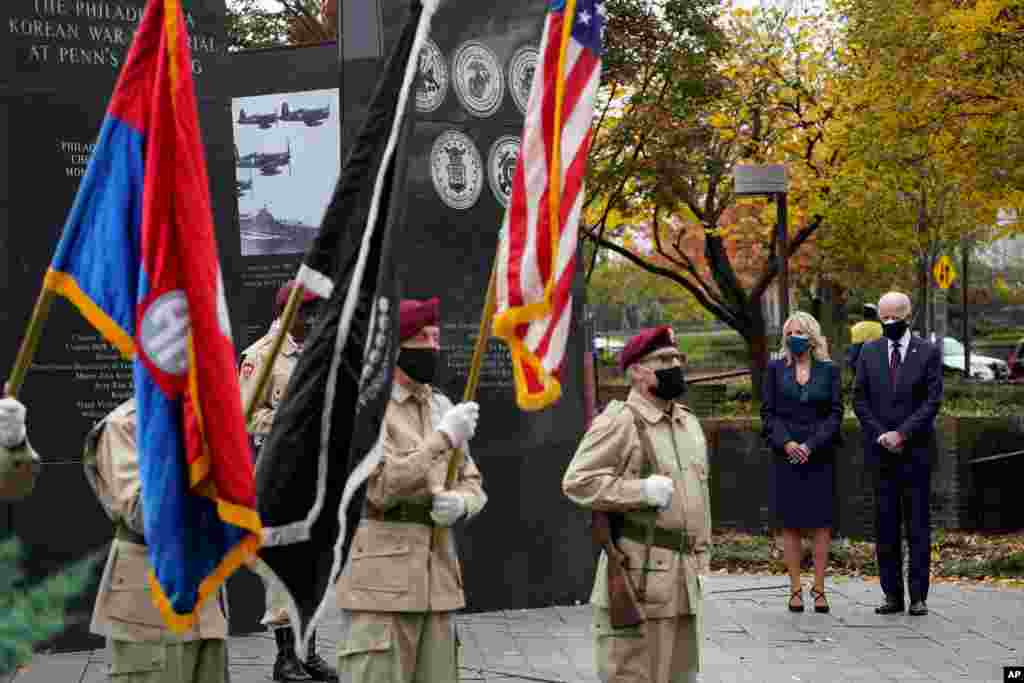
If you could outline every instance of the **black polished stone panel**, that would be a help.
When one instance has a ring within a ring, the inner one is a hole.
[[[67,629],[42,647],[60,650],[79,650],[103,647],[103,639],[88,633],[88,624],[106,553],[113,535],[112,525],[87,484],[81,462],[45,462],[33,495],[11,509],[13,531],[24,544],[28,554],[25,566],[28,576],[38,579],[58,572],[71,563],[90,554],[98,555],[96,570],[93,579],[80,596],[67,606]]]
[[[240,234],[239,204],[235,194],[235,181],[253,181],[242,168],[235,168],[234,153],[237,144],[241,154],[257,151],[282,151],[268,143],[259,149],[245,147],[242,128],[232,117],[232,100],[240,98],[262,97],[266,99],[267,113],[280,111],[281,104],[295,94],[310,91],[337,91],[339,87],[339,64],[337,43],[324,43],[316,46],[244,51],[232,54],[226,63],[224,91],[227,112],[225,129],[209,144],[230,159],[231,170],[222,179],[227,186],[221,192],[227,229],[219,233],[224,239],[221,249],[225,271],[230,273],[229,296],[233,315],[235,344],[239,353],[266,332],[273,319],[273,302],[278,287],[295,274],[303,254],[243,255]],[[289,167],[267,182],[294,184],[303,180],[308,171],[297,141],[304,135],[310,144],[315,144],[319,134],[339,125],[339,120],[350,123],[356,114],[344,100],[340,118],[334,112],[322,126],[315,128],[277,122],[265,131],[254,126],[247,129],[264,132],[282,145],[296,143],[292,156],[296,176],[286,176],[294,171]],[[320,216],[329,198],[329,192],[321,200],[323,207],[312,207],[315,215]],[[366,75],[372,86],[377,72],[371,69]],[[319,172],[337,174],[336,168],[319,168]],[[291,126],[286,134],[281,134],[282,126]],[[338,135],[344,141],[346,125]],[[256,171],[256,183],[263,181]]]
[[[546,2],[522,1],[489,6],[465,0],[446,3],[434,19],[431,38],[437,46],[432,82],[441,84],[439,96],[427,111],[418,110],[409,147],[406,225],[400,240],[400,261],[406,295],[414,298],[441,297],[442,366],[438,386],[450,398],[461,401],[505,209],[491,164],[502,139],[521,137],[524,116],[516,106],[508,80],[511,62],[522,49],[539,45]],[[493,338],[487,345],[477,397],[481,405],[481,420],[471,451],[482,472],[489,501],[482,514],[459,532],[469,611],[521,608],[586,601],[593,580],[594,556],[587,525],[588,515],[570,503],[561,492],[561,479],[583,433],[582,361],[585,347],[578,327],[573,328],[562,374],[563,398],[545,411],[530,413],[520,410],[515,402],[508,348]],[[475,100],[456,95],[455,79],[470,85],[462,91],[480,96]],[[573,318],[579,320],[583,291],[577,286]],[[495,83],[500,84],[500,96],[493,98]]]
[[[7,0],[0,4],[0,143],[6,160],[0,171],[0,241],[4,263],[0,280],[5,294],[0,319],[7,331],[0,343],[0,377],[8,374],[84,171],[145,0]],[[84,436],[95,421],[132,393],[130,369],[65,300],[54,302],[38,352],[19,397],[27,404],[29,436],[45,462],[38,488],[29,500],[7,508],[8,527],[27,544],[31,579],[41,578],[90,550],[105,547],[111,531],[80,471]],[[193,68],[222,256],[230,243],[220,231],[234,229],[224,191],[233,200],[233,148],[216,142],[230,139],[230,106],[225,106],[222,71],[225,55],[223,0],[183,0],[193,50]],[[77,649],[96,646],[81,619],[46,647]],[[83,595],[75,614],[92,605],[95,586]]]

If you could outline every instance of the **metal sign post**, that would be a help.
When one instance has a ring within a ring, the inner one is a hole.
[[[772,165],[738,165],[734,167],[734,193],[738,196],[768,196],[773,198],[777,206],[777,220],[775,236],[776,244],[776,254],[780,260],[778,280],[780,309],[780,325],[789,317],[788,219],[788,181],[786,167],[780,164]]]
[[[968,269],[970,249],[966,236],[961,241],[962,260],[963,278],[961,286],[962,298],[962,339],[964,346],[964,374],[965,378],[970,378],[971,358],[971,347],[970,330],[968,310]]]

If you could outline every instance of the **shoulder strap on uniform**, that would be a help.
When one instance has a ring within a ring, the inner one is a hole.
[[[100,420],[91,428],[86,437],[83,452],[83,464],[87,464],[91,462],[95,461],[97,445],[101,434],[111,414],[105,416]]]
[[[645,477],[657,472],[654,450],[647,430],[647,426],[645,421],[636,408],[628,403],[624,403],[632,412],[634,424],[637,430],[644,456],[644,462],[641,467],[641,475]]]

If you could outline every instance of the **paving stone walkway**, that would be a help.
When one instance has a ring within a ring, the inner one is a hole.
[[[780,576],[710,576],[706,584],[703,683],[751,683],[921,681],[999,683],[1004,665],[1024,665],[1024,591],[970,585],[936,584],[931,587],[928,617],[876,616],[872,610],[881,597],[877,583],[837,578],[826,585],[833,611],[827,615],[786,612],[788,581]],[[573,606],[460,615],[461,680],[494,683],[549,682],[596,683],[588,606]],[[103,649],[91,652],[41,656],[14,678],[15,683],[99,683],[106,680],[106,656]],[[271,635],[264,633],[230,639],[232,683],[268,682],[275,651]],[[332,662],[341,615],[336,614],[318,630],[322,654]]]

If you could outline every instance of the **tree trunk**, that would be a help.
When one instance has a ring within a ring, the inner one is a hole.
[[[821,326],[822,332],[828,342],[830,355],[833,360],[841,365],[849,340],[849,332],[842,288],[836,283],[826,277],[819,277],[816,300],[817,318]]]
[[[747,306],[746,315],[748,322],[746,329],[740,331],[747,345],[750,359],[752,397],[755,407],[759,407],[761,401],[763,377],[770,357],[767,335],[766,323],[763,312],[762,299],[758,297],[750,300]]]
[[[928,308],[929,280],[927,258],[921,255],[919,265],[919,288],[920,294],[914,317],[916,318],[918,328],[921,332],[922,337],[927,338],[929,330],[928,323],[928,318],[929,306]]]

